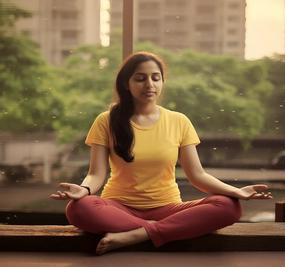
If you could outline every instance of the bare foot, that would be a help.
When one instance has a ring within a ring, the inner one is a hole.
[[[111,250],[112,250],[123,247],[141,242],[149,239],[149,238],[144,228],[140,228],[126,232],[114,233],[107,233],[99,242],[96,249],[96,253],[97,255],[101,255]]]

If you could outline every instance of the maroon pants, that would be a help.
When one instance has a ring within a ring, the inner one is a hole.
[[[238,221],[241,215],[241,208],[238,200],[236,199],[220,195],[214,195],[202,199],[184,202],[177,204],[169,204],[161,207],[142,210],[135,209],[121,204],[117,201],[109,199],[103,199],[95,195],[91,195],[78,200],[73,200],[69,202],[66,208],[66,213],[69,223],[85,231],[97,234],[116,232],[122,232],[144,227],[156,248],[170,241],[193,238],[203,235],[232,224]],[[155,223],[148,222],[148,220],[155,220]]]

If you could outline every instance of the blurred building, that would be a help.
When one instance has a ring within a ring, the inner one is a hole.
[[[100,0],[10,0],[10,2],[23,9],[31,11],[34,14],[31,18],[19,20],[16,25],[17,30],[31,37],[34,41],[38,43],[42,53],[49,63],[57,65],[61,63],[66,56],[70,54],[75,47],[84,44],[96,44],[100,43]]]
[[[188,48],[198,51],[214,54],[229,54],[240,58],[244,58],[245,42],[245,0],[149,0],[134,0],[134,37],[135,41],[150,41],[158,45],[172,50],[176,50]],[[111,0],[110,16],[111,20],[110,26],[111,28],[111,44],[112,42],[112,33],[116,32],[121,28],[122,22],[122,0]]]

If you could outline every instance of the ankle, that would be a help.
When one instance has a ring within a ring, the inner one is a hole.
[[[144,241],[149,239],[148,235],[146,231],[143,227],[136,229],[129,232],[130,236],[130,239],[135,240],[137,240]]]

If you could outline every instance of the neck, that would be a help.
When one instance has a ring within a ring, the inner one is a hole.
[[[144,116],[150,115],[156,113],[157,113],[158,109],[157,105],[155,104],[157,103],[150,103],[152,104],[144,105],[136,105],[135,108],[135,115],[146,115]]]

